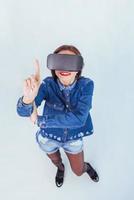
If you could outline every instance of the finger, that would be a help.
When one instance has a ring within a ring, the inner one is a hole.
[[[23,84],[23,90],[25,91],[29,90],[29,88],[28,83],[26,78]]]
[[[30,78],[32,83],[36,83],[37,82],[35,78],[35,75],[31,75]]]
[[[33,74],[32,73],[30,77],[35,80],[35,75]]]
[[[23,83],[24,87],[28,87],[27,80],[26,78]]]
[[[30,84],[30,86],[32,90],[34,89],[37,81],[35,81],[35,79],[31,77],[29,78]]]
[[[36,83],[32,81],[31,82],[31,87],[33,90],[36,86]]]
[[[29,88],[31,88],[31,81],[29,77],[26,81]]]
[[[35,87],[37,83],[36,79],[35,81],[35,77],[36,76],[32,75],[31,75],[30,79],[31,77],[31,82],[32,88],[36,88]]]
[[[35,78],[38,82],[40,79],[40,69],[39,60],[37,59],[36,58],[34,63],[35,69]]]

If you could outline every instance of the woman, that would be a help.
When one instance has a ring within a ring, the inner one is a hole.
[[[52,76],[46,77],[40,85],[40,68],[38,60],[36,60],[36,64],[35,66],[36,72],[24,81],[23,92],[23,96],[19,98],[17,105],[17,111],[20,116],[30,117],[31,121],[36,124],[40,127],[36,134],[36,138],[38,143],[40,147],[46,154],[57,168],[55,179],[56,187],[61,187],[64,181],[64,175],[65,167],[62,161],[60,152],[60,148],[63,148],[69,160],[72,170],[77,176],[81,176],[85,171],[93,181],[97,182],[99,181],[99,177],[97,173],[93,167],[89,163],[84,161],[83,141],[83,137],[91,135],[93,132],[93,126],[91,117],[89,111],[92,106],[92,98],[93,94],[94,84],[92,80],[83,76],[81,76],[82,70],[76,71],[64,71],[51,69]],[[75,47],[71,45],[62,45],[55,50],[53,54],[76,55],[81,55],[80,51]],[[44,99],[45,103],[42,116],[39,116],[37,109],[41,104]]]

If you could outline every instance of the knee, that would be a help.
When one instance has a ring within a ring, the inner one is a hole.
[[[78,176],[81,176],[83,174],[83,170],[78,169],[80,170],[76,169],[72,169],[73,173]]]

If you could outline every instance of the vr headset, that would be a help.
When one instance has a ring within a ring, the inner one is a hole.
[[[81,71],[84,65],[83,61],[83,57],[81,55],[77,55],[63,54],[49,54],[47,57],[47,68],[51,70],[55,70],[72,71]]]

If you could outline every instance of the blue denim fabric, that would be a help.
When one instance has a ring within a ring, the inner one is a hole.
[[[66,87],[60,83],[59,79],[55,80],[51,77],[47,77],[43,80],[41,84],[37,95],[35,99],[35,104],[38,108],[45,99],[45,103],[42,115],[38,115],[37,120],[37,124],[40,128],[42,136],[62,142],[78,139],[85,136],[93,134],[93,126],[91,116],[89,111],[92,107],[92,99],[94,87],[94,83],[91,79],[81,76],[79,79],[74,81],[74,83],[67,87]],[[31,115],[33,111],[33,104],[24,104],[21,97],[20,97],[17,104],[17,112],[20,116],[27,117]]]
[[[59,142],[52,139],[47,138],[42,136],[41,132],[39,130],[36,134],[36,140],[38,144],[41,149],[42,150],[48,154],[50,154],[54,153],[61,148],[63,148],[65,152],[72,154],[76,154],[80,153],[83,149],[83,140],[82,138],[75,140],[73,140],[65,142]]]

